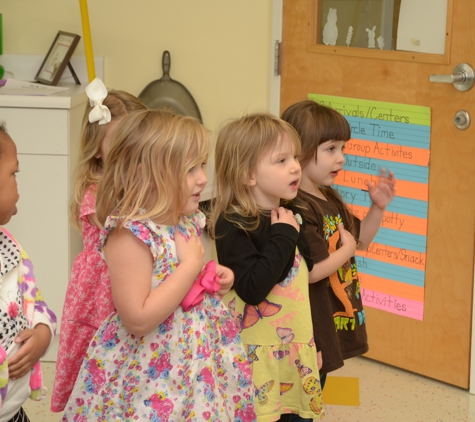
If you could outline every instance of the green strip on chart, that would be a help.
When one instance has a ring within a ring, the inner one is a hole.
[[[308,99],[315,101],[320,104],[331,107],[345,116],[378,120],[390,122],[410,124],[426,126],[430,126],[430,108],[428,107],[378,101],[349,98],[315,94],[308,94]]]

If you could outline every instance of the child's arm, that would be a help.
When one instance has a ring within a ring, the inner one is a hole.
[[[241,299],[248,304],[257,305],[263,301],[275,285],[279,282],[290,256],[295,253],[300,228],[291,211],[281,207],[276,211],[272,211],[271,216],[270,236],[258,228],[256,232],[248,233],[225,219],[218,221],[216,232],[216,248],[219,262],[233,270],[235,278],[234,288]],[[263,245],[260,249],[256,246],[260,241]],[[265,241],[259,238],[261,234]]]
[[[40,290],[36,286],[33,265],[26,252],[22,248],[21,253],[22,258],[20,271],[23,272],[23,279],[20,289],[23,295],[23,300],[29,302],[26,308],[30,308],[31,301],[34,296],[34,306],[33,314],[31,315],[33,328],[20,331],[15,339],[15,343],[23,343],[16,354],[9,361],[9,375],[11,379],[16,379],[26,375],[46,352],[52,343],[56,330],[56,316],[48,307],[43,298]]]
[[[352,234],[345,229],[341,223],[337,225],[340,235],[341,247],[330,253],[328,257],[315,263],[312,270],[309,274],[309,283],[314,283],[324,279],[332,274],[336,271],[355,254],[356,248],[356,242]],[[326,248],[326,243],[321,246]]]
[[[396,193],[396,180],[394,177],[392,172],[388,172],[390,176],[386,177],[386,170],[382,169],[380,178],[378,183],[376,186],[369,182],[368,183],[368,191],[372,204],[368,213],[361,223],[359,239],[357,247],[358,250],[363,250],[367,249],[380,227],[385,209],[392,201]]]
[[[113,300],[123,324],[127,331],[139,337],[149,334],[171,315],[177,308],[191,287],[195,279],[205,264],[205,253],[201,241],[197,236],[193,236],[187,241],[177,232],[175,242],[179,264],[175,270],[158,287],[151,291],[151,281],[153,265],[153,258],[148,246],[127,229],[115,229],[109,234],[105,250],[105,257],[109,270]]]
[[[15,355],[9,361],[9,375],[12,380],[20,378],[27,374],[44,354],[50,345],[51,337],[51,329],[46,325],[40,323],[33,328],[21,331],[15,339],[15,343],[23,343],[23,344]]]

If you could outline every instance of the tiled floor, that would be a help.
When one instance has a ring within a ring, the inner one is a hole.
[[[330,422],[338,421],[345,422],[368,422],[379,421],[390,422],[394,421],[403,422],[456,422],[475,421],[475,396],[464,390],[403,371],[363,358],[356,358],[346,362],[345,367],[331,374],[335,376],[358,377],[360,388],[360,407],[326,405],[325,421]],[[33,402],[29,400],[25,408],[32,422],[59,422],[62,414],[49,413],[49,394],[44,402]],[[43,363],[43,368],[45,379],[50,390],[54,374],[54,363]]]
[[[369,422],[378,421],[391,422],[395,421],[402,422],[463,422],[475,421],[475,395],[471,395],[468,391],[404,371],[364,358],[356,358],[345,362],[345,366],[331,374],[337,376],[358,377],[360,389],[360,407],[338,406],[326,405],[327,421],[356,422]]]

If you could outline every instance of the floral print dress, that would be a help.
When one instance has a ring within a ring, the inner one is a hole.
[[[151,333],[143,337],[137,337],[125,331],[118,313],[112,313],[98,330],[91,343],[63,417],[63,421],[139,421],[148,420],[157,422],[176,421],[236,421],[243,422],[256,420],[253,402],[254,394],[249,363],[242,345],[237,328],[228,311],[219,299],[205,293],[204,300],[186,312],[180,307]],[[154,261],[151,290],[163,283],[178,265],[174,240],[177,229],[186,238],[193,234],[200,235],[205,223],[204,215],[198,211],[191,216],[183,217],[177,226],[157,226],[150,219],[129,221],[124,225],[150,248]],[[116,227],[118,220],[114,217],[109,217],[101,236],[103,247],[110,231]]]
[[[63,411],[72,391],[83,360],[86,355],[89,344],[98,328],[109,314],[114,310],[114,305],[111,292],[109,275],[107,267],[98,250],[99,246],[100,229],[89,222],[88,216],[96,213],[96,186],[92,185],[86,191],[81,205],[80,214],[82,230],[83,249],[76,258],[73,265],[64,303],[60,331],[60,336],[55,376],[51,401],[51,411],[56,412]]]

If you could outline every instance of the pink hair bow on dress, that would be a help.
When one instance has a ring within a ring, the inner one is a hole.
[[[220,289],[219,281],[219,277],[216,273],[216,263],[212,260],[207,263],[194,282],[189,291],[180,304],[184,311],[188,311],[202,301],[206,292],[207,294],[213,295]]]
[[[107,97],[108,93],[107,89],[104,84],[100,79],[96,78],[84,89],[90,101],[90,106],[94,108],[89,112],[89,122],[91,123],[98,122],[99,125],[103,125],[109,123],[111,120],[111,115],[110,111],[107,106],[103,105],[103,100]]]

